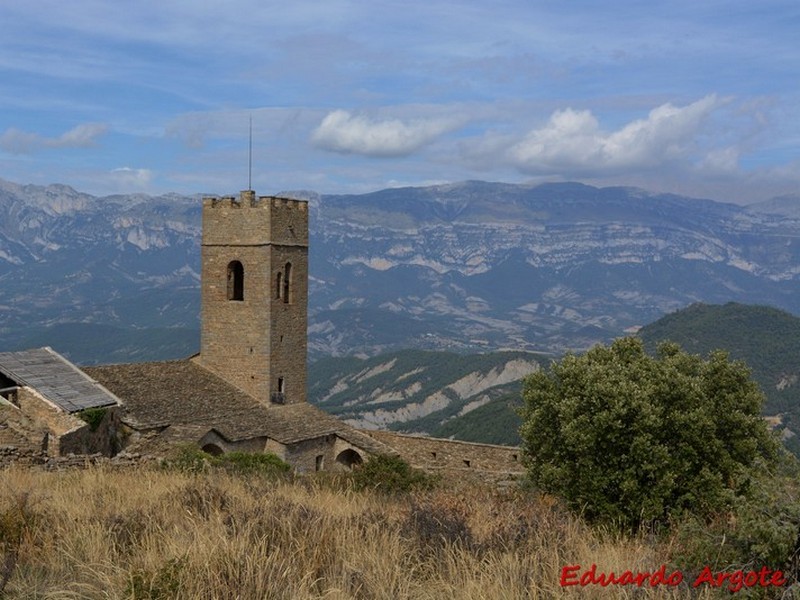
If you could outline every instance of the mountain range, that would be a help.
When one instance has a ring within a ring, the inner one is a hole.
[[[366,357],[403,348],[467,352],[510,349],[559,354],[568,349],[580,350],[631,331],[694,302],[766,304],[800,314],[800,197],[783,197],[749,207],[621,187],[599,188],[573,183],[535,185],[465,182],[458,184],[384,190],[363,195],[322,195],[306,191],[281,194],[309,199],[311,222],[309,325],[309,359],[353,355]],[[200,197],[127,195],[95,197],[61,185],[20,185],[0,180],[0,339],[4,350],[48,343],[82,364],[191,355],[198,349]],[[124,349],[111,356],[91,339],[99,326]]]

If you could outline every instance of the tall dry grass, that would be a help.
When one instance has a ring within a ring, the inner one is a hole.
[[[356,491],[321,480],[276,482],[261,478],[238,478],[221,472],[193,475],[149,469],[114,471],[101,468],[52,473],[14,468],[0,472],[0,528],[0,553],[8,557],[14,544],[18,552],[4,592],[8,599],[344,599],[436,599],[667,598],[710,597],[708,590],[693,596],[687,588],[560,588],[559,579],[563,565],[596,563],[602,571],[653,570],[666,561],[666,549],[644,538],[616,537],[594,531],[547,499],[465,485],[394,497]]]

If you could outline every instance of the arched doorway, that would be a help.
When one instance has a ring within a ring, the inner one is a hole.
[[[361,455],[353,449],[346,449],[338,454],[336,458],[336,463],[344,467],[348,470],[351,470],[355,467],[360,466],[363,462]]]
[[[202,451],[203,451],[213,456],[220,456],[225,452],[217,445],[212,443],[208,443],[202,447]]]

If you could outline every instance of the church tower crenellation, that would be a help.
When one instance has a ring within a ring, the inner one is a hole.
[[[200,363],[266,405],[306,402],[307,305],[308,291],[308,207],[305,201],[266,196],[258,198],[253,190],[246,190],[237,198],[203,198],[203,215],[201,292],[202,312]]]

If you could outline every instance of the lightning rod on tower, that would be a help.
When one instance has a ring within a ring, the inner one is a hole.
[[[249,119],[249,153],[248,176],[248,190],[252,190],[252,113]]]

